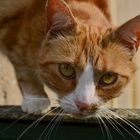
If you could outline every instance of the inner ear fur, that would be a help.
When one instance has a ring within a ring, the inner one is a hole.
[[[76,22],[72,13],[70,9],[64,0],[48,0],[48,2],[46,6],[46,11],[47,23],[47,27],[46,31],[49,37],[57,37],[59,34],[64,35],[62,34],[67,34],[71,32],[75,29],[76,23]]]
[[[135,18],[131,19],[125,23],[117,29],[116,30],[113,34],[112,36],[113,40],[119,43],[123,44],[124,47],[128,49],[131,53],[133,55],[135,54],[138,49],[140,45],[140,15],[136,16]]]

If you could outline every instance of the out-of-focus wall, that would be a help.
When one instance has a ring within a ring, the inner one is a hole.
[[[12,66],[6,57],[0,52],[0,105],[13,105],[11,104],[17,105],[21,103],[21,97],[20,92],[17,86],[17,83],[15,77],[14,71]]]
[[[128,87],[125,93],[119,98],[113,101],[111,104],[113,107],[117,107],[134,108],[140,108],[140,93],[139,95],[140,89],[140,50],[139,50],[136,55],[134,59],[134,60],[137,65],[138,69],[134,78],[134,79]],[[111,2],[112,7],[113,19],[114,24],[119,25],[120,25],[130,19],[136,16],[136,15],[140,15],[140,0],[110,0]]]

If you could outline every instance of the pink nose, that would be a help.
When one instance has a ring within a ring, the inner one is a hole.
[[[89,109],[90,107],[90,105],[89,104],[78,101],[76,101],[76,104],[79,110],[81,111],[85,111]]]

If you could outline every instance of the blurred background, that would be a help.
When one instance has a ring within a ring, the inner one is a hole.
[[[133,77],[133,81],[130,84],[126,89],[125,93],[120,97],[116,99],[109,104],[111,107],[128,108],[140,108],[140,92],[139,94],[140,88],[140,48],[136,55],[134,59],[134,61],[136,64],[138,69],[135,75],[135,77]],[[116,25],[120,25],[130,19],[138,15],[140,15],[140,0],[110,0],[111,6],[112,15],[113,19],[113,23]]]
[[[0,53],[0,105],[17,105],[21,104],[21,100],[22,100],[20,92],[18,88],[17,83],[15,79],[14,71],[12,66],[4,55]],[[128,108],[140,108],[140,92],[139,94],[140,88],[140,48],[137,54],[134,59],[134,60],[137,65],[138,69],[133,80],[128,87],[123,95],[116,99],[112,101],[107,105],[111,107]],[[126,21],[140,14],[140,0],[110,0],[111,5],[111,9],[113,17],[113,21],[114,25],[120,25]]]

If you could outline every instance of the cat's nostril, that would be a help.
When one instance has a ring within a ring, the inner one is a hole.
[[[89,109],[90,107],[90,105],[89,104],[77,101],[76,100],[76,104],[79,110],[81,111],[85,111]]]

